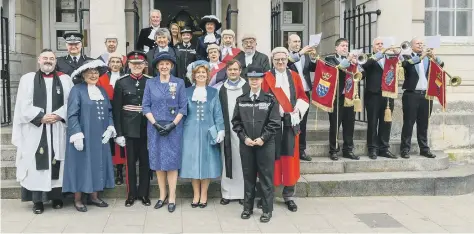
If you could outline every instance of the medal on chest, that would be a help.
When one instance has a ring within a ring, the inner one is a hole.
[[[60,87],[58,86],[56,86],[56,91],[58,95],[61,94]]]
[[[135,86],[138,87],[139,85],[139,80],[137,80]]]
[[[176,98],[177,84],[178,83],[169,82],[169,91],[171,95],[172,99],[175,99]]]

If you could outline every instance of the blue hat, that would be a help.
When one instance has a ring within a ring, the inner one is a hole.
[[[207,68],[209,68],[209,63],[205,60],[198,60],[192,63],[193,64],[192,67],[193,70],[201,66],[203,66]]]
[[[152,66],[155,67],[156,67],[156,63],[157,64],[161,61],[166,60],[170,61],[175,65],[176,65],[176,61],[175,57],[171,56],[172,55],[168,52],[164,51],[163,52],[159,52],[152,62]]]
[[[254,66],[249,66],[247,69],[247,75],[246,73],[247,78],[263,78],[265,73],[262,68],[257,66],[253,67]]]

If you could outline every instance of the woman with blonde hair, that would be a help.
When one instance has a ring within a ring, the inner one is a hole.
[[[186,89],[187,105],[187,116],[184,122],[183,144],[182,159],[182,167],[180,171],[180,178],[191,178],[194,195],[191,207],[195,208],[197,207],[204,208],[207,206],[208,196],[207,194],[210,182],[210,179],[220,177],[222,172],[222,164],[220,154],[220,144],[224,139],[225,134],[224,127],[224,121],[218,94],[218,90],[207,85],[209,81],[209,66],[206,61],[200,60],[191,64],[192,72],[192,80],[195,85]]]
[[[171,32],[171,40],[169,46],[174,47],[179,43],[182,42],[181,35],[181,30],[178,24],[176,23],[171,23],[169,27],[169,31]]]

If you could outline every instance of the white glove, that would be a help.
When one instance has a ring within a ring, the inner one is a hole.
[[[115,144],[116,142],[119,146],[124,147],[126,146],[126,142],[124,136],[119,137],[115,138]]]
[[[222,130],[218,132],[216,140],[217,143],[220,143],[224,140],[225,136],[225,132],[226,131]]]
[[[82,151],[84,148],[84,143],[82,138],[80,139],[78,139],[73,142],[74,146],[78,151]]]
[[[109,142],[110,138],[111,138],[116,136],[116,132],[114,127],[113,126],[109,126],[105,132],[103,133],[102,138],[103,136],[102,140],[102,144],[107,144]]]
[[[297,112],[294,112],[290,114],[291,116],[291,122],[292,126],[295,126],[299,124],[300,123],[300,119],[299,112],[295,111]]]

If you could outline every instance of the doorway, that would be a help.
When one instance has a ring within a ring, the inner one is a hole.
[[[189,26],[196,32],[201,32],[201,29],[199,27],[199,22],[202,17],[206,15],[212,14],[211,0],[175,0],[171,1],[167,0],[154,0],[154,8],[159,9],[162,13],[162,27],[168,27],[171,22],[176,22],[181,28],[185,26]]]

